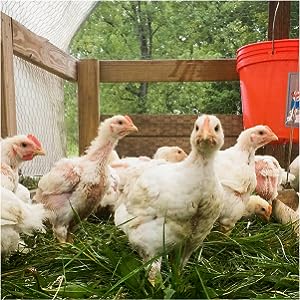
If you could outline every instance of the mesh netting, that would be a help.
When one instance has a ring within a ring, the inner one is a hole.
[[[49,171],[53,163],[65,155],[66,151],[66,139],[64,121],[64,107],[63,80],[19,58],[14,57],[14,68],[17,114],[17,130],[19,134],[26,134],[31,133],[37,136],[46,150],[47,154],[45,157],[41,157],[35,158],[32,162],[24,164],[21,172],[25,175],[41,175]],[[1,11],[15,19],[33,32],[47,39],[53,44],[66,52],[70,42],[78,28],[88,15],[96,3],[92,1],[26,1],[22,2],[10,1],[1,1]]]

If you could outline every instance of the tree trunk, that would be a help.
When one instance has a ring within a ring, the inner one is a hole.
[[[153,36],[152,27],[152,20],[151,16],[147,11],[142,9],[142,4],[141,0],[136,2],[131,2],[131,6],[133,11],[133,15],[135,16],[135,27],[136,33],[140,48],[140,58],[143,59],[147,59],[147,60],[151,59],[152,49],[152,40]],[[138,97],[139,104],[138,107],[139,113],[143,113],[147,112],[147,103],[148,83],[140,83],[136,94]],[[143,3],[143,5],[153,5],[150,3]]]

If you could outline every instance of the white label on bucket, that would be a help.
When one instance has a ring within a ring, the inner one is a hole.
[[[300,99],[299,82],[299,73],[297,72],[288,73],[287,99],[286,102],[286,109],[285,126],[288,127],[299,127],[299,103]]]

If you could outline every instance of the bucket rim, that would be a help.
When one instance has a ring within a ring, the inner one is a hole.
[[[239,52],[248,48],[257,46],[257,47],[265,45],[272,45],[272,41],[260,41],[262,42],[251,43],[243,46],[237,49],[236,51],[237,57],[239,54]],[[279,40],[274,40],[274,43],[277,44],[284,44],[290,42],[294,43],[299,45],[299,39],[281,39]]]

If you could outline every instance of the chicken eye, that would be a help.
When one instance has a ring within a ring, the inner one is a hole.
[[[216,125],[214,129],[217,133],[219,130],[219,125]]]
[[[261,208],[262,211],[266,211],[266,209],[265,208]]]
[[[123,121],[119,120],[121,121],[118,121],[119,126],[120,125],[123,125]]]
[[[196,124],[195,130],[198,131],[199,130],[199,126],[197,125]]]
[[[263,131],[259,131],[259,135],[263,135],[265,133]]]
[[[25,148],[27,147],[27,144],[25,143],[21,143],[21,146]]]
[[[177,150],[179,151],[176,153],[181,154],[181,150]]]

